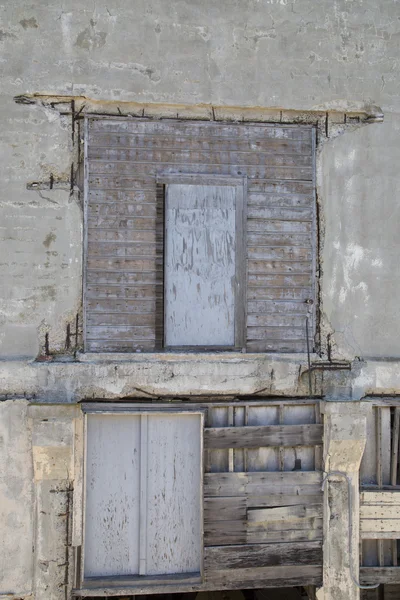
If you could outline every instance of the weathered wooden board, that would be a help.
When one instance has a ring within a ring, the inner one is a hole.
[[[201,447],[201,439],[200,416],[195,414],[165,415],[148,415],[147,484],[147,559],[146,574],[152,575],[163,574],[200,572],[201,568],[201,461],[200,457]]]
[[[205,523],[215,521],[228,521],[246,519],[246,511],[247,507],[246,498],[242,497],[219,497],[217,498],[204,498],[204,517]]]
[[[270,528],[265,529],[255,528],[249,526],[247,530],[246,543],[250,544],[281,543],[316,541],[321,541],[323,537],[322,519],[308,519],[310,520],[305,520],[304,527],[300,529],[281,529],[273,530]]]
[[[245,520],[236,519],[231,521],[209,521],[204,523],[204,543],[206,547],[228,545],[243,544],[247,544],[247,525]]]
[[[246,473],[206,473],[204,477],[204,493],[206,497],[233,496],[270,496],[271,494],[282,495],[310,494],[311,495],[319,493],[321,489],[322,479],[322,474],[319,472],[250,472]]]
[[[139,546],[140,450],[139,446],[140,436],[140,416],[104,415],[89,415],[87,426],[86,493],[85,508],[85,532],[84,537],[85,551],[84,572],[86,577],[132,574],[139,573]]]
[[[163,186],[155,185],[160,175],[203,175],[209,178],[210,187],[214,186],[212,176],[245,177],[248,183],[247,255],[248,261],[248,300],[300,300],[314,299],[315,259],[315,208],[313,162],[314,142],[313,128],[293,125],[235,124],[180,121],[155,121],[136,119],[112,119],[90,118],[88,122],[87,157],[87,202],[86,227],[88,242],[86,250],[86,281],[88,298],[95,299],[98,287],[103,287],[100,297],[118,298],[127,297],[123,287],[157,283],[156,319],[158,330],[154,337],[154,349],[162,346],[162,318],[164,307],[159,295],[163,290]],[[270,351],[293,352],[306,351],[305,328],[301,318],[305,311],[310,313],[310,344],[313,349],[314,319],[310,305],[298,305],[292,312],[283,310],[279,319],[274,318],[276,311],[271,303],[260,313],[248,306],[247,338],[249,351],[259,352]],[[148,340],[137,339],[135,330],[126,334],[130,339],[111,337],[97,337],[98,332],[91,330],[91,337],[86,330],[89,320],[85,324],[86,348],[93,351],[149,349]],[[216,301],[211,315],[222,309],[223,303]],[[113,286],[112,294],[104,290],[104,286]],[[197,344],[196,335],[192,335],[190,345]]]
[[[370,520],[392,520],[400,518],[400,504],[387,504],[361,504],[360,509],[360,518],[367,521]]]
[[[232,186],[179,185],[173,184],[166,186],[166,210],[165,275],[165,340],[167,346],[233,346],[235,341],[235,294],[236,252],[235,211],[236,188]]]
[[[400,584],[400,567],[360,567],[360,580],[361,584],[369,585],[378,583],[391,584]]]
[[[361,506],[372,505],[387,505],[400,506],[400,490],[392,491],[389,490],[385,491],[362,491],[360,496],[360,500]]]
[[[316,424],[310,425],[282,425],[260,426],[230,427],[206,428],[204,434],[204,443],[206,448],[255,448],[267,446],[290,447],[322,444],[323,426]]]
[[[361,536],[365,539],[400,539],[400,518],[396,519],[361,519],[360,526]]]
[[[86,477],[85,539],[85,577],[135,574],[146,575],[192,573],[199,573],[201,569],[202,539],[201,480],[201,418],[199,414],[132,414],[127,415],[103,414],[88,414]]]
[[[322,504],[299,504],[289,506],[262,508],[250,508],[247,512],[247,519],[249,523],[277,523],[297,521],[312,518],[323,518],[323,509]]]
[[[316,565],[322,563],[322,545],[319,541],[315,542],[246,545],[206,547],[204,555],[204,563],[205,571],[208,575],[214,571],[229,569],[240,569],[286,565]]]
[[[322,494],[321,492],[314,494],[302,494],[300,498],[298,495],[293,495],[285,494],[287,495],[273,494],[272,491],[270,495],[260,496],[251,496],[247,498],[247,508],[277,507],[297,505],[301,502],[308,504],[317,504],[322,503]]]

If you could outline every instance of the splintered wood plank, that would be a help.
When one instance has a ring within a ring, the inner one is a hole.
[[[322,563],[322,543],[318,541],[316,542],[265,544],[205,547],[204,556],[204,565],[206,573],[227,569],[238,569],[253,568],[271,566],[309,564],[316,565]]]
[[[285,446],[290,447],[322,444],[323,426],[316,424],[311,425],[283,425],[261,426],[228,427],[214,428],[206,428],[204,432],[204,443],[207,448],[252,448],[272,446]]]
[[[322,504],[309,505],[299,504],[300,505],[266,508],[249,508],[247,512],[247,518],[250,523],[271,522],[288,522],[311,518],[323,518],[323,509]]]
[[[236,270],[235,211],[236,188],[232,186],[180,185],[172,184],[167,186],[166,203],[165,287],[165,329],[167,346],[209,346],[213,345],[233,346],[235,341],[235,274]]]
[[[287,495],[273,494],[262,496],[250,496],[247,500],[247,507],[249,508],[280,507],[297,505],[302,503],[309,504],[318,504],[322,503],[322,499],[323,497],[321,492],[309,495],[303,493],[300,498],[298,495]]]

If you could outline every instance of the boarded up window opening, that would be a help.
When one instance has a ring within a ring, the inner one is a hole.
[[[135,575],[145,576],[201,573],[202,539],[202,414],[176,414],[166,413],[94,414],[87,415],[85,521],[84,559],[84,577]]]
[[[170,309],[165,305],[164,282],[165,247],[164,198],[163,188],[184,183],[156,183],[160,173],[177,178],[201,177],[203,185],[219,187],[218,178],[240,178],[247,186],[244,198],[245,227],[242,236],[236,231],[236,245],[241,241],[244,249],[235,248],[235,259],[246,261],[242,277],[236,280],[243,284],[243,300],[235,301],[235,343],[231,345],[232,331],[200,345],[194,330],[192,344],[188,333],[182,347],[239,349],[243,347],[249,352],[307,352],[306,319],[309,319],[310,350],[314,349],[315,319],[315,281],[316,277],[314,169],[315,129],[308,126],[253,124],[233,124],[177,121],[160,122],[137,119],[88,118],[86,122],[85,149],[85,237],[84,326],[86,351],[150,351],[168,349],[163,315]],[[173,339],[173,347],[179,347],[181,340]],[[241,341],[236,332],[242,330]],[[238,316],[239,306],[243,317]]]

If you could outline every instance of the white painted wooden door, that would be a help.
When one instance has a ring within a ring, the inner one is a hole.
[[[201,416],[197,414],[131,414],[117,415],[111,414],[88,414],[87,421],[86,497],[85,512],[84,571],[86,577],[121,575],[150,575],[200,572],[201,563]]]
[[[235,204],[236,186],[192,185],[171,184],[166,186],[165,243],[165,342],[167,346],[233,346],[235,342],[235,298],[236,240],[235,227],[236,221]]]

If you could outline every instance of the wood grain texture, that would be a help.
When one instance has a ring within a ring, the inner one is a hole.
[[[309,298],[314,299],[315,259],[314,241],[315,236],[314,155],[313,128],[308,126],[259,124],[235,124],[200,122],[89,118],[87,122],[86,159],[87,214],[85,227],[87,238],[86,295],[95,300],[98,287],[109,298],[127,297],[126,284],[132,287],[155,284],[157,288],[157,314],[154,324],[153,346],[141,338],[136,330],[129,330],[120,338],[109,336],[106,330],[86,332],[86,348],[92,351],[148,349],[163,347],[160,314],[164,307],[159,293],[163,285],[163,209],[156,187],[161,172],[165,177],[191,177],[200,175],[209,179],[208,184],[218,185],[218,177],[246,178],[247,184],[247,226],[239,238],[245,245],[248,275],[242,269],[241,292],[247,286],[248,306],[236,319],[243,329],[242,340],[247,336],[247,350],[257,352],[273,351],[290,352],[306,352],[305,326],[301,316],[308,311],[311,317],[310,344],[314,347],[314,312],[308,305],[300,306]],[[260,313],[250,305],[253,300],[300,301],[295,310],[283,310],[278,320],[273,304],[266,304]],[[96,317],[96,325],[102,325],[100,317]],[[92,309],[84,307],[88,315]]]
[[[165,253],[165,340],[167,346],[233,346],[235,341],[235,292],[236,258],[235,207],[236,188],[232,186],[172,185],[166,186],[166,230]]]
[[[321,491],[322,475],[320,472],[302,472],[259,472],[237,473],[206,473],[204,479],[205,492],[205,497],[235,496],[270,496],[271,494],[282,495],[311,494],[309,495],[317,494]]]
[[[139,546],[140,462],[140,416],[127,417],[120,415],[89,415],[88,419],[87,436],[85,531],[85,557],[84,572],[86,577],[131,574],[139,573]]]
[[[243,545],[212,547],[205,548],[205,573],[208,574],[213,571],[228,569],[242,569],[272,566],[291,565],[315,565],[322,564],[322,543],[318,541],[316,542],[265,544]]]
[[[360,567],[360,582],[367,585],[372,584],[378,583],[391,584],[400,584],[400,567]]]
[[[254,448],[271,446],[284,447],[309,446],[322,444],[323,426],[316,424],[310,425],[282,425],[260,426],[230,427],[206,428],[204,434],[204,439],[205,447],[209,449],[214,448]]]

